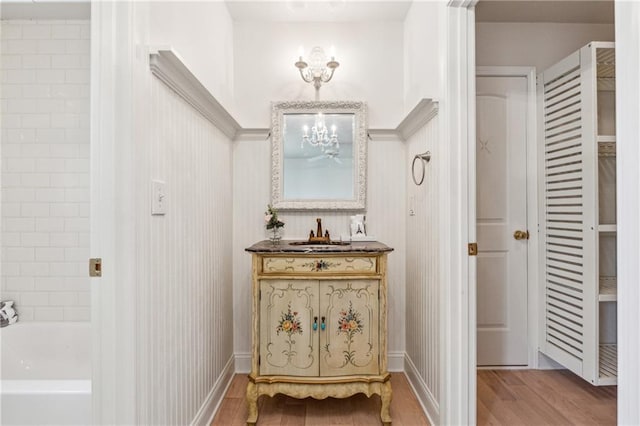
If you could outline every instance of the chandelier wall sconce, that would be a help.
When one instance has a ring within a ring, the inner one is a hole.
[[[324,50],[320,47],[314,47],[311,51],[308,64],[303,58],[303,49],[300,48],[298,61],[294,64],[299,71],[302,79],[308,83],[313,83],[316,91],[315,94],[315,100],[319,102],[319,91],[322,84],[329,82],[332,78],[337,67],[339,67],[339,63],[335,59],[335,54],[332,47],[331,58],[328,62]]]

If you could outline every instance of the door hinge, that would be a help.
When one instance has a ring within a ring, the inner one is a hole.
[[[468,246],[468,255],[471,256],[477,256],[478,252],[478,248],[477,243],[473,242],[475,243],[469,243]]]
[[[378,298],[380,301],[381,296],[380,289],[378,289]]]
[[[259,356],[258,359],[258,366],[262,365],[261,364],[261,356]]]
[[[101,277],[102,275],[102,259],[100,258],[90,258],[89,261],[89,276],[92,277]]]
[[[261,301],[261,290],[259,290],[259,301]]]

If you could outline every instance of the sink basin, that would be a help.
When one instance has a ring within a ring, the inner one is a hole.
[[[325,242],[321,243],[317,243],[305,241],[294,241],[289,243],[290,245],[306,247],[313,249],[327,249],[332,248],[335,246],[345,246],[350,245],[350,242],[336,241],[332,241],[328,243]]]

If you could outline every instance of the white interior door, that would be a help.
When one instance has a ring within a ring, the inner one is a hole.
[[[527,232],[526,142],[527,130],[527,77],[495,76],[479,76],[476,81],[477,93],[477,234],[479,251],[477,262],[477,366],[528,365],[527,333],[527,239],[515,239],[515,231]]]

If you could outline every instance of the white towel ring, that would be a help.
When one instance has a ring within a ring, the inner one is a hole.
[[[426,163],[430,162],[431,156],[430,150],[424,153],[415,155],[412,164],[412,177],[415,184],[419,187],[423,182],[425,177],[426,169]],[[421,176],[419,180],[416,178],[415,169],[416,160],[421,160],[422,169]]]

